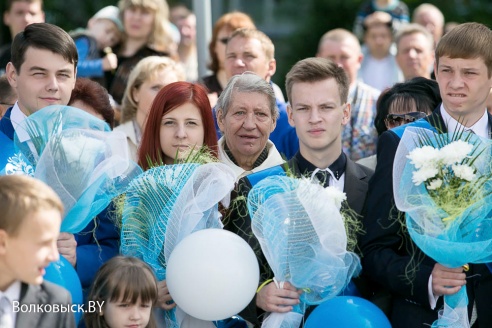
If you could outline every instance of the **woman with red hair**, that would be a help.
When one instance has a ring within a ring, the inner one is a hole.
[[[186,159],[192,151],[207,147],[218,162],[217,139],[211,107],[207,95],[206,89],[202,85],[186,82],[174,82],[161,89],[154,99],[147,118],[138,153],[138,163],[146,173],[150,173],[150,169],[157,166],[175,164]],[[171,310],[177,305],[173,302],[165,280],[160,280],[158,284],[158,305],[162,310],[158,310],[156,317],[159,327],[165,327],[163,310]],[[185,175],[178,178],[186,179]],[[193,327],[194,323],[186,326]],[[192,318],[189,320],[198,320]]]
[[[176,160],[185,159],[189,154],[190,150],[206,146],[217,158],[217,138],[211,108],[205,88],[200,85],[187,82],[176,82],[168,85],[160,90],[153,102],[147,119],[138,154],[139,165],[145,170],[156,164],[174,164]]]

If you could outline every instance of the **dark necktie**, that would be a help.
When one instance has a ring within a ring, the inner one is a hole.
[[[318,179],[319,183],[325,188],[329,186],[329,182],[330,174],[325,170],[318,170],[315,174],[314,176]]]

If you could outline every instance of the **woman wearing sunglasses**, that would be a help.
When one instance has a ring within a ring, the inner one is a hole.
[[[229,37],[236,29],[243,28],[249,28],[256,29],[255,25],[252,19],[246,14],[236,11],[221,16],[216,22],[213,29],[211,41],[209,45],[209,50],[211,61],[209,68],[213,71],[211,75],[203,77],[201,81],[207,88],[210,93],[215,93],[217,98],[220,94],[228,82],[224,70],[224,65],[226,49],[226,45]],[[216,104],[212,104],[213,107]]]
[[[374,124],[379,135],[388,130],[417,120],[423,118],[431,113],[441,102],[441,98],[438,85],[436,81],[421,77],[417,77],[408,81],[396,84],[382,92],[377,102],[377,111]],[[359,160],[358,163],[374,169],[376,165],[376,155]]]

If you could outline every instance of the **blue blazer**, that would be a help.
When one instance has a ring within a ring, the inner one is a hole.
[[[6,135],[9,139],[13,140],[14,134],[14,129],[10,119],[12,110],[12,107],[9,107],[3,117],[0,120],[0,132],[1,132]]]

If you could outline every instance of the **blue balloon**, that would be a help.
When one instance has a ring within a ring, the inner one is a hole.
[[[361,295],[353,281],[352,279],[347,286],[345,288],[339,295],[340,296],[355,296],[360,297]]]
[[[67,259],[60,255],[60,259],[56,262],[53,262],[46,268],[46,272],[44,276],[45,280],[63,287],[68,290],[71,294],[72,300],[72,304],[83,304],[83,296],[81,283],[77,273],[73,266],[69,263]],[[76,324],[77,325],[83,314],[82,312],[74,312]]]
[[[307,328],[333,327],[342,328],[391,328],[391,325],[383,312],[374,304],[362,298],[353,296],[339,296],[328,300],[317,306],[307,319],[304,327]]]

